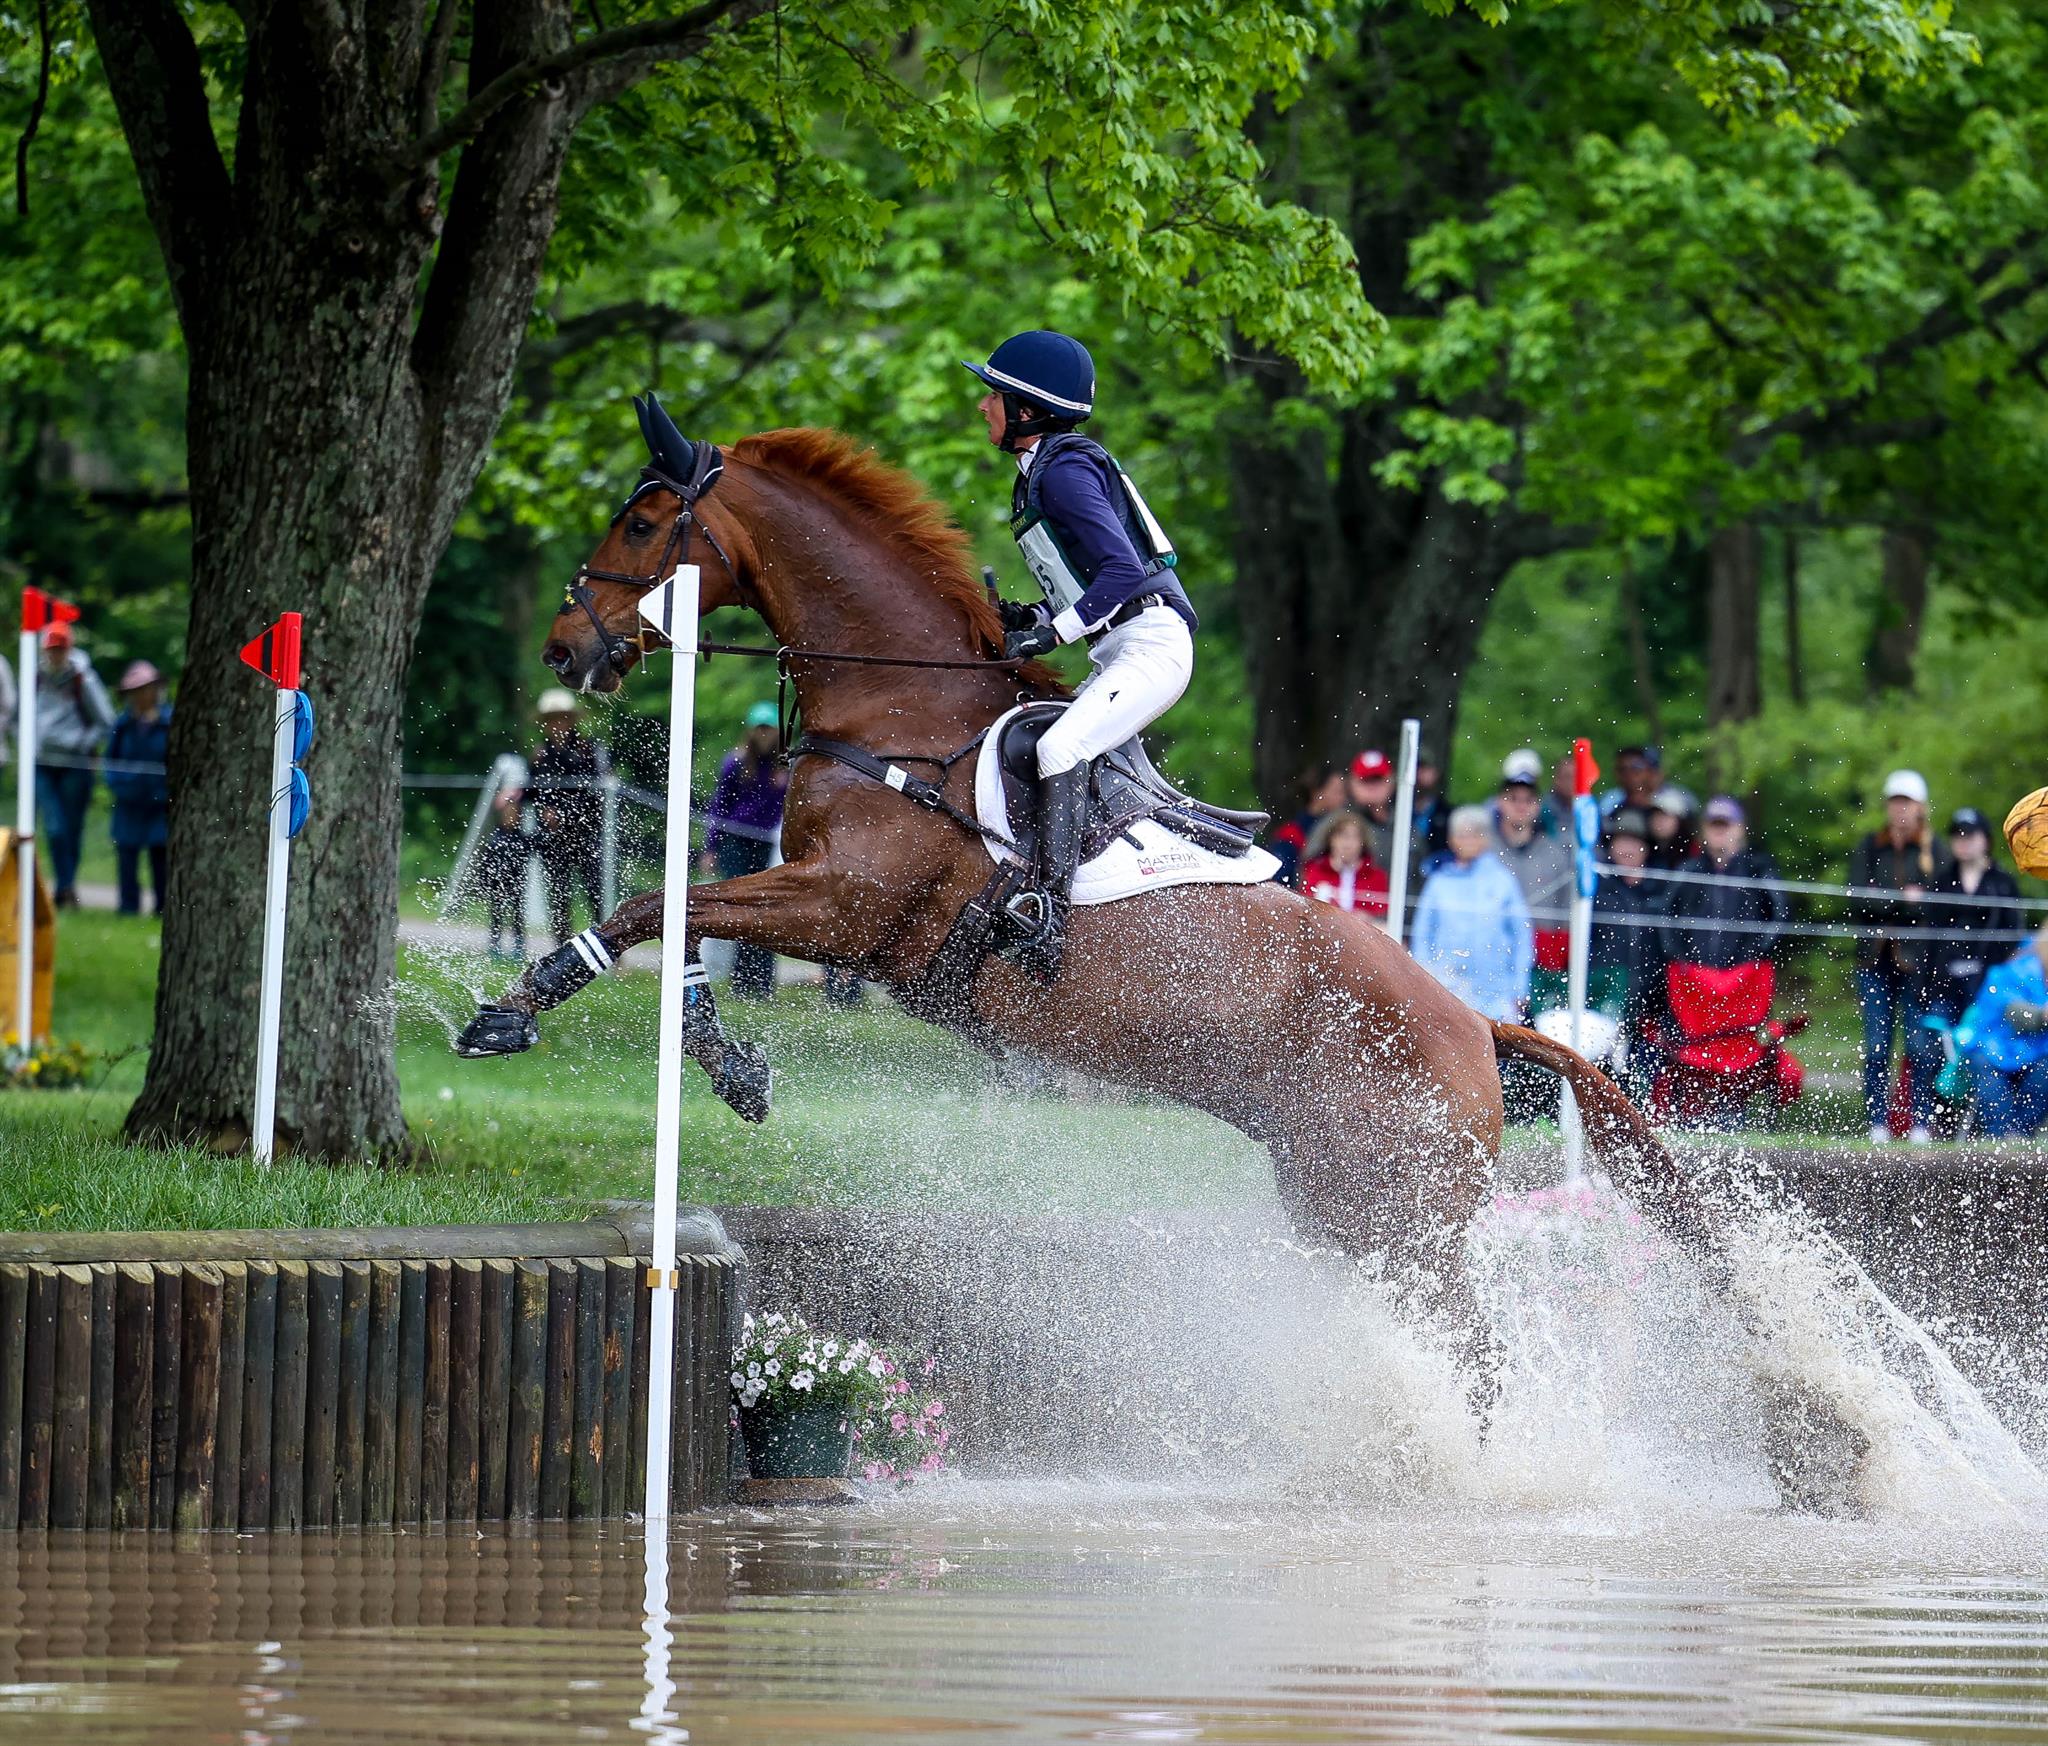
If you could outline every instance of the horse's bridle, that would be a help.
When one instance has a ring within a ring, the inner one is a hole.
[[[611,668],[623,676],[635,656],[647,653],[645,627],[630,639],[608,629],[597,611],[589,582],[597,579],[646,591],[666,580],[678,565],[688,562],[691,532],[696,527],[723,563],[736,588],[745,591],[739,573],[709,527],[695,515],[695,504],[712,489],[725,467],[722,453],[713,443],[696,443],[691,478],[685,483],[652,465],[643,468],[639,483],[609,524],[614,528],[651,491],[664,490],[678,497],[681,507],[670,526],[662,551],[652,573],[643,575],[596,568],[587,562],[579,566],[565,591],[564,608],[579,607],[590,622]]]

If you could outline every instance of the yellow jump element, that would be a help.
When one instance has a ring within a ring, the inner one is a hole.
[[[20,859],[16,849],[17,835],[13,829],[0,829],[0,1036],[12,1041],[19,1027],[16,1006],[19,909],[18,886]],[[49,889],[37,865],[33,936],[32,1025],[34,1038],[50,1036],[56,931],[54,907]]]

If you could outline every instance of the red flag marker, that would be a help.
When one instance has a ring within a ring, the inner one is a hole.
[[[22,590],[22,630],[38,634],[50,625],[74,622],[80,618],[80,609],[74,604],[50,595],[30,585]]]
[[[1574,741],[1573,749],[1574,771],[1574,791],[1576,795],[1587,795],[1591,793],[1601,774],[1600,768],[1594,758],[1589,740],[1580,737]]]
[[[298,690],[301,678],[301,615],[296,612],[284,612],[276,623],[243,647],[240,659],[282,689]]]

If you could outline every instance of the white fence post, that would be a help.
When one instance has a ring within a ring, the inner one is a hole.
[[[1400,740],[1387,928],[1397,942],[1403,940],[1407,905],[1407,889],[1412,850],[1414,792],[1419,760],[1420,722],[1415,717],[1403,720]]]

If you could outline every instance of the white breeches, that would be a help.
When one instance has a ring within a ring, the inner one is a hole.
[[[1192,637],[1184,620],[1169,607],[1153,606],[1101,637],[1090,650],[1094,670],[1065,712],[1041,738],[1036,753],[1041,778],[1062,773],[1117,746],[1141,732],[1180,698],[1190,681],[1193,662]]]

